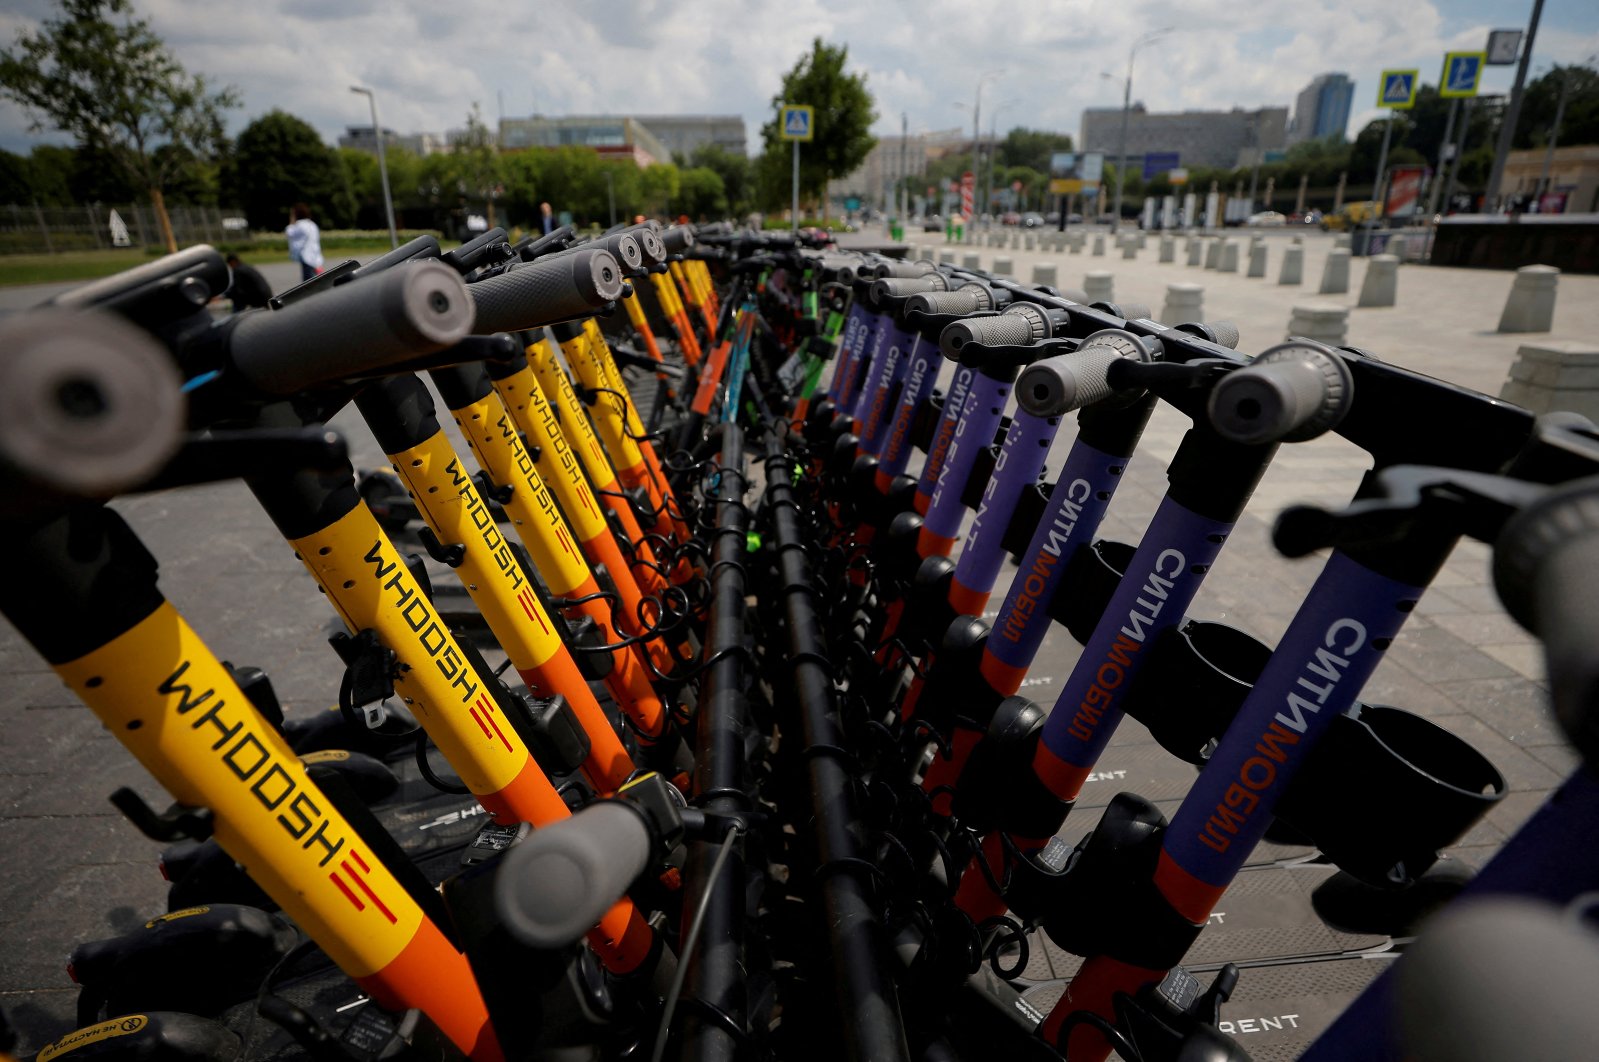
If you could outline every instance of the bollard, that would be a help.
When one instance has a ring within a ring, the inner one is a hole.
[[[974,252],[963,254],[961,261],[962,268],[973,271],[977,271],[981,269],[981,264],[980,255]]]
[[[1267,270],[1267,249],[1263,242],[1253,242],[1250,247],[1247,271],[1247,276],[1251,278],[1264,278]]]
[[[1036,250],[1037,242],[1035,236],[1031,234],[1024,235],[1023,245],[1025,250],[1030,252]]]
[[[1197,267],[1201,265],[1204,248],[1203,240],[1190,236],[1187,241],[1187,255],[1186,264],[1190,267]]]
[[[1336,249],[1351,249],[1351,235],[1346,233],[1335,236],[1333,246]]]
[[[1113,274],[1108,271],[1091,271],[1085,274],[1084,291],[1090,303],[1109,302],[1114,302],[1113,287]]]
[[[1318,294],[1345,294],[1349,289],[1350,252],[1347,248],[1334,247],[1329,253],[1325,263]]]
[[[1092,252],[1093,256],[1105,256],[1105,236],[1102,234],[1096,234],[1093,239],[1093,245]]]
[[[1223,239],[1219,237],[1209,237],[1206,247],[1204,258],[1204,269],[1209,270],[1214,270],[1218,268],[1221,259]]]
[[[1219,272],[1228,273],[1237,273],[1239,269],[1239,258],[1240,250],[1238,240],[1227,239],[1222,241],[1217,268]]]
[[[955,251],[945,249],[938,252],[938,263],[955,265],[956,259]]]
[[[1298,285],[1302,283],[1303,271],[1303,259],[1304,253],[1303,246],[1296,243],[1285,250],[1278,280],[1278,285]]]
[[[1030,283],[1035,286],[1045,286],[1053,288],[1058,284],[1058,271],[1055,263],[1047,262],[1043,262],[1034,264]]]
[[[1349,309],[1341,305],[1326,303],[1307,303],[1293,306],[1287,332],[1288,339],[1296,336],[1318,341],[1335,347],[1345,345]]]
[[[1390,238],[1385,249],[1386,253],[1394,256],[1397,261],[1401,263],[1405,260],[1408,245],[1406,237],[1402,234],[1396,234]]]
[[[1014,261],[1012,257],[1006,256],[997,256],[993,259],[992,272],[997,275],[1006,277],[1010,277],[1014,275]]]
[[[1202,305],[1204,287],[1198,284],[1178,283],[1167,285],[1166,299],[1159,318],[1160,323],[1172,325],[1203,322]]]
[[[1140,247],[1137,238],[1126,238],[1121,242],[1122,256],[1124,260],[1134,260]]]
[[[1543,342],[1518,347],[1517,359],[1498,397],[1536,413],[1543,413],[1558,410],[1575,412],[1592,419],[1599,417],[1599,348],[1590,342]]]
[[[1518,269],[1496,330],[1501,333],[1547,332],[1552,330],[1552,326],[1559,272],[1558,268],[1544,265],[1532,265]]]
[[[1159,263],[1174,263],[1175,257],[1175,238],[1170,235],[1161,235],[1159,245]]]
[[[1396,303],[1398,270],[1398,259],[1390,254],[1379,254],[1370,258],[1358,299],[1358,307],[1393,307]]]

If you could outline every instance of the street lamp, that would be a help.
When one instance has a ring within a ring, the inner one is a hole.
[[[1165,27],[1146,34],[1136,40],[1130,48],[1128,68],[1124,86],[1124,103],[1120,130],[1119,157],[1112,227],[1113,234],[1119,231],[1125,179],[1128,125],[1130,113],[1130,98],[1134,59],[1139,48],[1173,31],[1175,27]]]
[[[978,80],[973,108],[973,128],[972,171],[974,184],[973,210],[976,211],[976,181],[979,162],[980,140],[980,113],[982,90],[985,83],[1001,76],[1005,73],[1004,68],[984,73]]]
[[[387,222],[391,238],[391,249],[397,249],[399,245],[385,158],[384,140],[378,118],[373,90],[351,85],[350,92],[367,96],[369,102],[372,124],[377,146],[377,154]]]

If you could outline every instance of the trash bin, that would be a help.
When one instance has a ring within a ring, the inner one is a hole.
[[[1371,256],[1383,253],[1393,232],[1379,228],[1374,224],[1362,224],[1356,226],[1351,233],[1351,255],[1355,257]]]

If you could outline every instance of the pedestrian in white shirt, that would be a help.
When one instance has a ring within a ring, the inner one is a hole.
[[[302,271],[302,281],[308,280],[321,272],[324,260],[320,244],[320,229],[311,218],[309,206],[302,202],[294,205],[291,211],[291,222],[286,231],[290,259],[300,263]]]

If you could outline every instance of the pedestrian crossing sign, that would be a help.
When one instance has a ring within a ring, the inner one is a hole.
[[[780,120],[780,139],[790,141],[812,141],[814,132],[813,107],[806,105],[785,105],[781,107]]]
[[[1418,70],[1384,70],[1381,77],[1378,106],[1394,109],[1409,109],[1414,105],[1416,93]]]
[[[1485,52],[1446,52],[1439,94],[1443,98],[1464,98],[1476,96],[1487,56]]]

